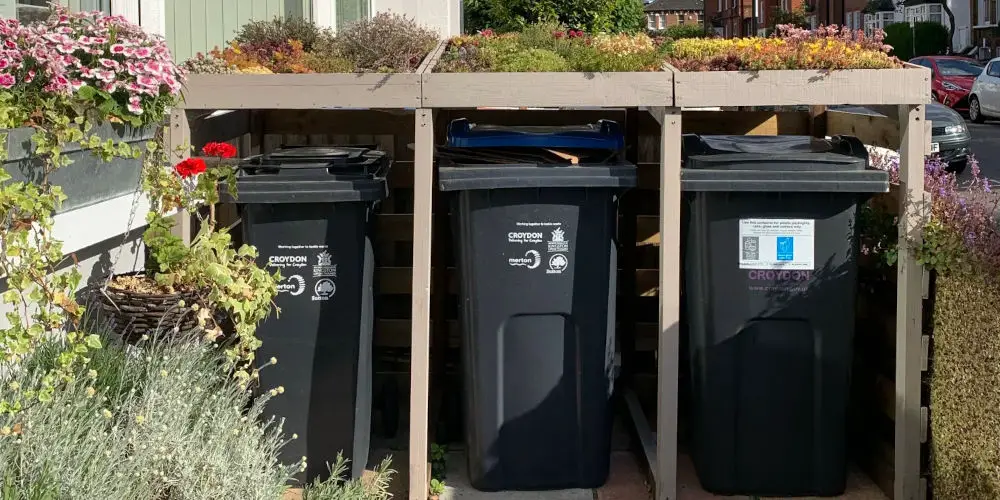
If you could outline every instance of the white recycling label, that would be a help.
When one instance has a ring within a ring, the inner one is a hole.
[[[814,270],[815,219],[740,219],[739,224],[739,269],[792,270]]]

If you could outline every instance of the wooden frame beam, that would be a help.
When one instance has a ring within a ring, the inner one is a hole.
[[[660,251],[659,302],[659,335],[657,356],[658,374],[656,453],[655,477],[656,481],[655,500],[675,500],[677,496],[677,464],[678,382],[679,370],[681,239],[680,231],[681,193],[681,151],[682,117],[680,108],[652,108],[651,111],[661,125],[660,229],[661,239]]]
[[[168,157],[173,164],[190,157],[191,149],[191,128],[188,114],[184,108],[175,108],[171,110],[167,134]],[[190,245],[192,237],[192,227],[191,214],[184,210],[180,210],[175,216],[176,222],[172,232],[183,240],[185,245]]]
[[[924,155],[926,147],[925,112],[923,105],[902,105],[897,108],[901,140],[900,151],[900,181],[901,185],[897,274],[895,409],[894,500],[917,500],[923,496],[920,491],[921,429],[921,372],[923,269],[917,260],[913,249],[920,245],[927,205],[924,192]]]
[[[409,481],[409,500],[426,500],[428,487],[428,469],[427,462],[429,421],[430,341],[431,261],[432,253],[432,210],[434,167],[434,133],[433,110],[420,108],[415,113],[413,231],[412,325],[411,354]]]

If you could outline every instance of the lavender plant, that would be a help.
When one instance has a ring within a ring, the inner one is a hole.
[[[147,341],[131,352],[108,334],[102,335],[106,348],[94,352],[91,364],[53,396],[52,404],[37,404],[26,406],[19,416],[0,415],[0,470],[4,471],[2,488],[18,492],[39,491],[55,493],[52,498],[67,499],[119,498],[124,499],[218,499],[227,498],[275,500],[281,497],[291,476],[302,463],[280,464],[277,458],[280,447],[285,443],[280,422],[263,418],[264,403],[284,390],[278,388],[256,399],[224,373],[222,355],[199,341]],[[33,387],[58,361],[60,347],[51,342],[36,350],[0,389],[0,396],[14,398],[26,387]]]
[[[978,161],[973,157],[969,158],[972,180],[962,186],[953,173],[946,171],[947,165],[935,156],[925,161],[925,191],[930,194],[931,200],[929,217],[924,227],[923,241],[916,249],[918,262],[940,273],[961,273],[977,271],[995,275],[1000,274],[1000,228],[994,215],[997,211],[998,199],[991,191],[989,180],[982,176]],[[895,243],[899,234],[896,228],[897,219],[874,205],[868,205],[862,210],[864,253],[878,254],[886,264],[894,264],[897,257]],[[869,151],[873,166],[890,172],[890,183],[899,184],[899,155],[878,149]]]

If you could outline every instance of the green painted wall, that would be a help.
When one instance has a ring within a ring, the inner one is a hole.
[[[166,0],[166,38],[176,60],[183,61],[200,52],[204,53],[216,47],[223,47],[227,41],[231,40],[237,29],[248,21],[270,19],[276,16],[310,18],[310,13],[311,0]]]

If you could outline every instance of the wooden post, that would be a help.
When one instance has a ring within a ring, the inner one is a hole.
[[[427,477],[430,345],[430,300],[432,241],[432,221],[434,128],[433,123],[433,109],[417,109],[415,113],[414,170],[412,312],[410,418],[409,500],[423,500],[427,499],[428,481]]]
[[[657,418],[656,500],[675,500],[677,496],[677,447],[679,343],[681,249],[680,226],[681,192],[681,112],[679,108],[657,108],[653,110],[661,124],[660,230],[659,321],[659,335],[657,356],[658,376]]]
[[[168,157],[173,164],[190,157],[191,139],[191,129],[186,110],[182,108],[174,108],[170,114],[167,145],[168,151]],[[192,234],[191,214],[184,210],[179,210],[175,217],[176,224],[171,232],[181,238],[186,245],[190,245]]]
[[[919,491],[921,446],[920,415],[921,394],[922,278],[922,266],[917,262],[914,250],[920,243],[925,210],[924,187],[924,164],[925,150],[924,105],[900,105],[898,111],[901,141],[900,152],[900,181],[901,187],[899,229],[896,332],[894,494],[894,500],[918,500],[922,496]]]

